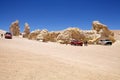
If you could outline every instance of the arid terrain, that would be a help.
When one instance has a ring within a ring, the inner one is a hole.
[[[117,39],[117,41],[111,46],[96,45],[80,46],[74,46],[56,43],[48,42],[46,43],[33,40],[29,40],[24,38],[17,37],[13,37],[13,39],[8,39],[0,38],[0,80],[120,80],[120,35],[116,33]]]

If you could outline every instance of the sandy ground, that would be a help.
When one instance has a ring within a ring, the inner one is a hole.
[[[120,80],[120,42],[119,40],[111,46],[92,45],[84,46],[77,46],[65,45],[56,43],[52,43],[50,42],[46,43],[35,41],[25,39],[21,38],[15,38],[15,37],[12,39],[1,39],[0,37],[0,80]]]

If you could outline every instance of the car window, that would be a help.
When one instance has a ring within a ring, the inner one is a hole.
[[[111,41],[109,40],[104,40],[107,41]]]

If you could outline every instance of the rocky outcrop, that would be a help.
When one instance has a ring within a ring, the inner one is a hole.
[[[92,43],[90,44],[96,43],[101,39],[109,39],[113,42],[115,42],[114,35],[114,33],[113,32],[109,30],[107,26],[103,24],[98,21],[94,21],[93,24],[93,29],[91,30],[81,30],[78,28],[68,28],[62,31],[54,32],[50,32],[47,30],[40,30],[42,31],[38,30],[34,31],[33,32],[29,34],[28,38],[33,40],[37,40],[40,41],[38,40],[45,42],[49,41],[53,42],[57,42],[65,44],[71,43],[69,42],[74,39],[76,40],[83,41],[88,41],[88,43]]]
[[[38,31],[38,30],[31,33],[30,34],[28,38],[34,40],[42,41],[45,42],[49,41],[54,42],[61,42],[67,44],[65,43],[69,43],[72,39],[82,40],[81,39],[83,40],[85,38],[84,34],[82,34],[81,30],[78,28],[69,28],[63,31],[60,31],[56,32],[58,31],[54,32],[48,32],[48,30],[44,30]]]
[[[33,40],[37,40],[37,36],[39,35],[41,31],[39,29],[34,31],[33,31],[28,35],[28,39]]]
[[[39,40],[45,42],[49,41],[54,42],[58,41],[56,39],[59,34],[59,32],[48,32],[48,30],[41,30],[41,31],[37,36],[36,38],[39,42]]]
[[[102,36],[97,40],[102,39],[109,39],[113,42],[115,42],[114,35],[114,33],[113,32],[109,30],[107,26],[103,24],[98,21],[93,21],[92,25],[93,23],[93,30],[96,30],[98,35],[99,34]]]
[[[39,40],[45,42],[49,41],[54,42],[58,41],[56,40],[58,35],[61,33],[57,32],[48,32],[48,30],[43,30],[40,32],[41,33],[37,35],[37,40]]]
[[[103,24],[98,21],[93,21],[93,30],[96,30],[98,34],[99,33],[104,32],[102,33],[104,37],[105,36],[108,37],[109,35],[114,36],[114,33],[113,32],[109,30],[107,26]]]
[[[93,40],[95,38],[99,37],[101,35],[96,33],[98,32],[95,30],[83,30],[85,31],[81,31],[83,32],[85,36],[85,40],[90,41],[88,40]]]
[[[24,38],[28,38],[28,36],[30,33],[30,28],[28,23],[25,23],[24,33],[23,36]]]
[[[57,36],[61,33],[59,32],[55,31],[57,32],[49,32],[49,41],[54,42],[58,41],[57,40]]]
[[[42,30],[37,36],[37,40],[40,40],[44,42],[49,41],[49,35],[48,30]]]
[[[19,36],[20,35],[20,31],[19,22],[17,19],[16,21],[12,23],[10,27],[10,31],[13,35],[14,36]]]
[[[69,28],[65,30],[60,33],[57,37],[57,41],[60,42],[67,44],[68,43],[73,39],[79,40],[83,40],[85,38],[84,34],[82,34],[79,28]]]

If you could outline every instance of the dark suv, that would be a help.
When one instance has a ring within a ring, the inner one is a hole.
[[[8,39],[12,39],[12,34],[10,32],[6,32],[5,34],[5,38]]]

